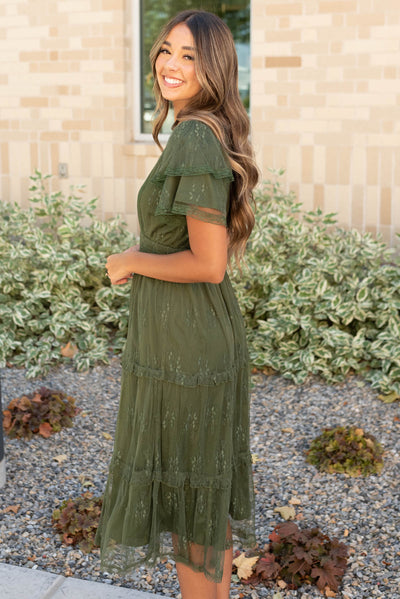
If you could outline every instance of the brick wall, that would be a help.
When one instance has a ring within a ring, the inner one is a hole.
[[[267,167],[286,168],[285,178],[288,185],[297,192],[305,207],[309,209],[320,207],[327,212],[338,212],[340,224],[381,233],[388,242],[395,244],[395,231],[400,232],[400,2],[394,0],[253,0],[252,117],[254,128],[254,139],[260,163],[265,175]]]
[[[285,184],[295,190],[306,208],[322,207],[324,211],[338,211],[341,224],[375,232],[380,231],[389,243],[395,243],[395,231],[400,232],[400,0],[252,0],[252,110],[253,138],[264,177],[268,176],[268,167],[286,169]],[[59,162],[68,163],[69,179],[53,178],[53,187],[67,189],[71,183],[86,183],[89,196],[100,196],[99,214],[105,217],[122,212],[132,229],[136,228],[136,192],[157,158],[159,152],[152,143],[134,141],[132,109],[138,98],[132,76],[132,0],[3,0],[0,9],[0,198],[26,204],[28,193],[28,178],[35,168],[57,175]]]
[[[129,3],[121,0],[5,0],[0,5],[0,198],[26,204],[28,195],[29,175],[38,167],[42,172],[57,175],[60,161],[68,164],[69,179],[60,179],[56,175],[52,181],[53,188],[62,188],[67,191],[72,183],[86,183],[88,197],[99,196],[99,214],[106,218],[117,213],[123,213],[132,230],[137,228],[136,209],[136,197],[138,188],[159,153],[152,144],[132,144],[132,105],[133,101],[131,51],[132,22]]]

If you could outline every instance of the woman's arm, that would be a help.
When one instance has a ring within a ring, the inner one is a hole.
[[[190,249],[171,254],[152,254],[139,251],[138,245],[122,253],[108,256],[106,267],[112,284],[123,284],[130,278],[132,273],[171,282],[186,283],[202,282],[219,283],[224,279],[227,263],[228,236],[225,226],[206,222],[187,216],[187,224],[189,237]],[[219,213],[211,209],[203,209],[208,212]]]

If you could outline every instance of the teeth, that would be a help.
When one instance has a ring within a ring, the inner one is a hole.
[[[181,80],[177,79],[170,78],[168,77],[164,77],[166,82],[170,84],[177,84],[181,83]]]

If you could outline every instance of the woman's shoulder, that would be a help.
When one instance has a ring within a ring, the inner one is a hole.
[[[174,141],[178,141],[186,146],[189,145],[196,145],[200,147],[204,147],[210,145],[219,149],[222,147],[219,141],[209,125],[202,121],[197,119],[188,119],[180,122],[174,129],[170,138]]]
[[[229,160],[223,148],[221,143],[210,126],[200,119],[191,119],[182,121],[174,128],[166,149],[173,152],[177,152],[182,155],[196,155],[206,160],[210,158],[213,160],[217,158],[226,165],[230,165]]]
[[[203,121],[199,119],[195,118],[181,120],[175,128],[174,131],[180,131],[180,133],[185,132],[185,133],[192,132],[201,137],[210,134],[214,135],[212,131],[210,126]]]
[[[229,160],[220,143],[210,127],[202,121],[195,119],[189,119],[181,122],[174,128],[166,147],[163,152],[153,179],[164,180],[167,175],[189,175],[212,174],[216,178],[227,178],[232,179],[232,172]]]

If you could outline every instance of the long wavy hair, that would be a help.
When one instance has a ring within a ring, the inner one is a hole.
[[[249,141],[250,122],[240,97],[238,87],[238,61],[232,33],[222,19],[212,13],[199,10],[186,10],[178,14],[165,25],[150,51],[150,58],[154,80],[154,93],[157,101],[156,116],[153,126],[153,137],[160,149],[159,134],[170,107],[169,101],[162,97],[156,74],[156,61],[163,43],[173,28],[183,22],[191,31],[196,49],[195,62],[196,75],[201,89],[185,106],[177,115],[174,127],[180,122],[193,119],[200,120],[209,126],[219,140],[229,159],[234,177],[230,190],[230,198],[227,222],[229,238],[229,256],[235,256],[237,261],[242,257],[247,241],[254,226],[253,200],[253,190],[259,179],[259,172],[255,162],[252,147]]]

